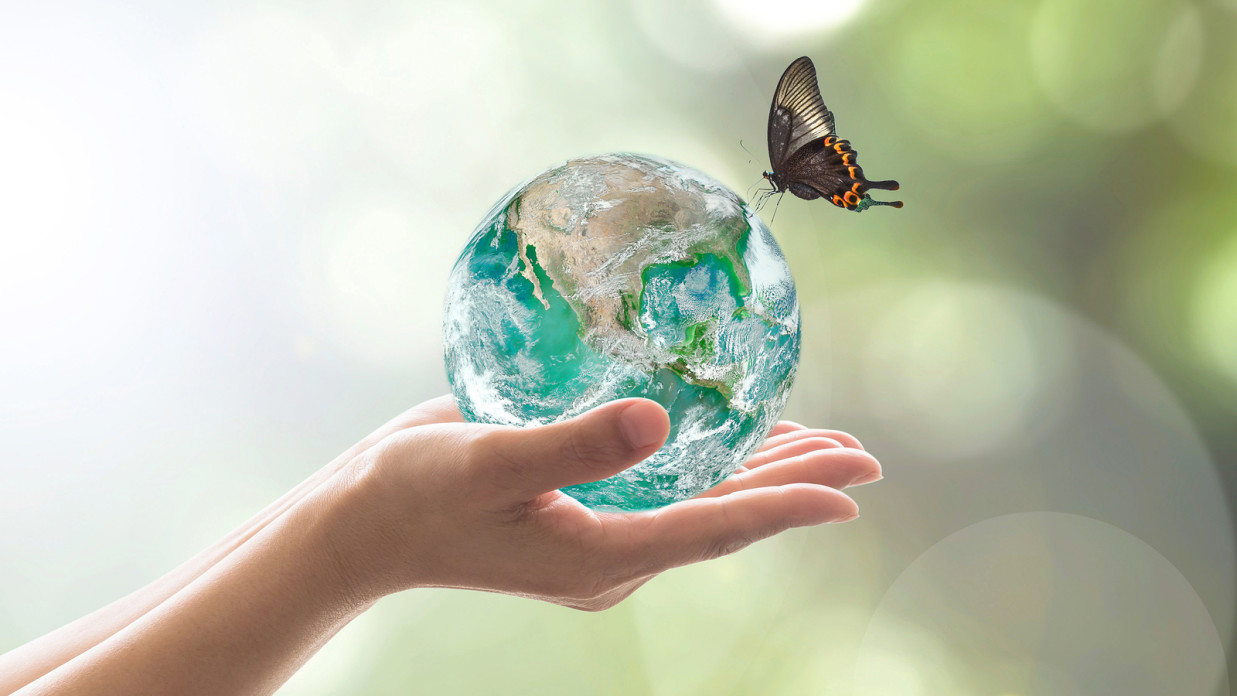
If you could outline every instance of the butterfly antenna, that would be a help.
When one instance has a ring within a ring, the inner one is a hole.
[[[754,157],[754,154],[750,152],[751,151],[747,149],[743,143],[742,139],[740,139],[739,142],[741,148],[751,156]],[[747,164],[751,164],[752,160],[750,158]]]

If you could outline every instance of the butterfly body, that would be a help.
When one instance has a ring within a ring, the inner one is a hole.
[[[902,207],[901,201],[886,202],[873,200],[866,192],[871,189],[896,190],[900,187],[897,181],[873,181],[866,179],[856,160],[857,154],[848,141],[838,138],[835,131],[834,116],[823,103],[812,62],[808,57],[802,57],[793,62],[784,73],[778,85],[770,111],[768,129],[768,143],[772,170],[764,174],[774,188],[768,194],[788,192],[806,200],[825,198],[838,207],[859,212],[876,205]]]

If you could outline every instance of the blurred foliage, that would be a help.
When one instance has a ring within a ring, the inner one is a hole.
[[[742,191],[760,180],[768,103],[780,72],[799,54],[815,59],[825,100],[870,177],[899,179],[906,208],[853,214],[786,196],[772,224],[797,278],[804,317],[804,361],[787,417],[854,432],[885,464],[886,480],[855,492],[864,516],[843,527],[796,531],[721,561],[664,574],[620,607],[597,616],[472,592],[421,591],[389,598],[342,632],[280,693],[1034,694],[1133,693],[1228,694],[1222,651],[1234,644],[1233,500],[1237,500],[1237,52],[1237,4],[1222,0],[885,0],[818,2],[408,3],[268,3],[47,3],[0,10],[0,85],[12,100],[0,116],[0,231],[10,252],[1,258],[6,371],[0,381],[5,486],[1,502],[0,579],[2,645],[18,644],[138,586],[230,528],[405,405],[444,391],[438,329],[445,276],[475,223],[508,188],[559,159],[614,150],[645,151],[696,166]]]

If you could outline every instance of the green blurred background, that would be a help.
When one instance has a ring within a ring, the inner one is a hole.
[[[779,74],[799,54],[815,59],[824,96],[870,177],[899,179],[906,208],[854,214],[787,196],[773,225],[798,283],[803,312],[803,364],[786,417],[854,432],[885,465],[886,480],[855,492],[863,517],[848,525],[792,532],[719,561],[664,574],[616,609],[593,615],[478,592],[418,591],[388,598],[347,628],[279,693],[795,694],[924,695],[1229,694],[1236,588],[1232,502],[1237,491],[1237,23],[1233,0],[831,1],[643,0],[631,3],[335,2],[48,2],[0,8],[0,651],[15,646],[132,590],[208,544],[402,408],[447,390],[439,339],[446,274],[477,221],[510,186],[565,158],[624,149],[691,164],[743,192],[761,177],[767,108]]]

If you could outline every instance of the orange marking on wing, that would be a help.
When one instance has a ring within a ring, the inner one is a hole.
[[[848,169],[849,175],[852,179],[856,179],[855,168],[854,166],[850,166]]]
[[[839,207],[845,207],[840,196],[834,195],[832,199],[833,204]]]
[[[862,182],[856,182],[852,187],[852,192],[853,190],[856,194],[860,193],[859,189],[861,185],[862,187]]]
[[[857,194],[852,191],[848,191],[844,196],[844,200],[851,205],[857,206],[859,202],[859,198]],[[852,201],[852,197],[855,199]]]

